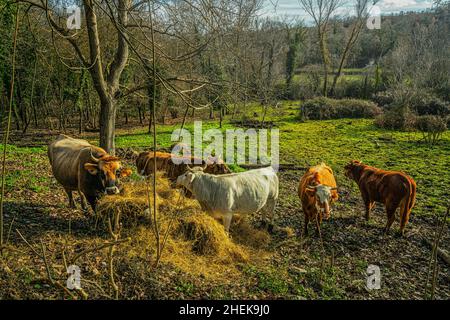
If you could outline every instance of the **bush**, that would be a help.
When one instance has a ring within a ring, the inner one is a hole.
[[[372,93],[376,91],[375,85],[375,81],[370,78],[362,77],[362,79],[352,80],[354,79],[347,79],[343,76],[340,81],[337,83],[334,94],[334,98],[347,98],[362,99],[366,99],[370,97]]]
[[[431,94],[426,94],[422,95],[415,95],[414,97],[415,101],[412,102],[412,107],[418,115],[422,116],[423,115],[431,115],[446,116],[450,114],[450,106],[442,100],[435,96]]]
[[[382,110],[374,103],[370,101],[353,99],[343,99],[339,100],[321,97],[305,101],[300,110],[300,117],[303,119],[322,120],[327,119],[352,118],[373,118],[382,113]]]
[[[450,105],[428,90],[420,89],[416,91],[413,91],[409,88],[399,88],[395,89],[392,89],[378,93],[372,96],[372,100],[387,110],[392,109],[400,105],[407,106],[415,113],[419,115],[438,115],[444,117],[450,114]]]
[[[441,137],[443,132],[447,131],[447,122],[444,118],[437,116],[429,115],[421,116],[417,117],[416,123],[417,129],[423,133],[424,139],[427,143],[431,144],[435,144]]]
[[[376,117],[375,121],[375,125],[381,128],[396,130],[412,131],[416,129],[416,124],[417,116],[413,113],[408,110],[404,111],[398,109],[394,109]]]
[[[380,106],[384,107],[389,105],[393,103],[395,99],[395,95],[393,90],[388,90],[386,91],[378,92],[372,96],[372,100]]]

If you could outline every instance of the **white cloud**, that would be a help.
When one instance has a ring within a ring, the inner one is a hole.
[[[382,12],[393,12],[402,10],[406,11],[411,10],[421,10],[432,7],[432,2],[429,0],[381,0],[377,5],[381,8]]]
[[[309,22],[311,19],[301,7],[298,0],[264,0],[264,15],[275,16],[285,15],[292,16],[297,16],[304,19]],[[432,7],[432,0],[381,0],[376,4],[380,9],[382,14],[386,14],[397,13],[401,11],[421,11]],[[347,4],[337,10],[336,15],[345,16],[353,14],[354,10],[352,5],[353,1],[343,1]]]

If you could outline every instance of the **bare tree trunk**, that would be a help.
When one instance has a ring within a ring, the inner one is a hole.
[[[100,109],[100,118],[99,122],[100,126],[100,146],[104,149],[109,153],[113,155],[115,154],[115,130],[116,108],[115,101],[111,98],[101,102]]]
[[[36,128],[38,127],[38,123],[37,116],[36,107],[33,101],[34,92],[36,75],[37,67],[37,54],[35,53],[34,69],[33,73],[33,77],[31,90],[30,101],[30,106],[32,109],[34,121],[34,124]]]
[[[185,124],[189,109],[189,106],[186,106],[186,109],[184,114],[183,117],[182,123],[180,129],[180,134],[178,140],[179,142],[181,138],[181,132],[183,129]]]
[[[326,42],[326,34],[325,36],[326,29],[322,32],[319,27],[319,33],[320,49],[322,56],[324,72],[323,94],[324,97],[326,97],[328,93],[328,77],[330,61],[329,58],[329,54]]]
[[[100,40],[97,25],[97,18],[94,9],[94,4],[93,0],[84,0],[85,8],[86,23],[88,32],[90,60],[94,62],[89,70],[93,80],[94,86],[99,96],[100,102],[100,146],[113,156],[115,152],[115,129],[116,107],[115,94],[119,87],[120,76],[127,62],[129,53],[127,40],[125,34],[118,32],[117,37],[117,50],[105,79],[103,66],[101,56]],[[117,6],[118,13],[117,24],[122,28],[128,23],[128,15],[127,11],[130,5],[130,0],[119,0]]]
[[[354,25],[341,57],[337,73],[334,77],[331,89],[330,90],[330,95],[334,95],[336,85],[338,80],[342,74],[342,71],[345,65],[351,50],[358,38],[364,23],[362,22],[366,20],[363,19],[363,12],[358,12],[357,20]],[[366,8],[367,6],[367,0],[364,0],[360,3]]]
[[[143,124],[143,120],[142,111],[141,107],[138,107],[138,111],[139,121],[142,126]]]

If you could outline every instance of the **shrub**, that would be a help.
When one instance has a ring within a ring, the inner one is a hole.
[[[412,104],[412,108],[415,110],[418,115],[431,115],[446,116],[450,114],[450,106],[442,100],[435,96],[430,94],[426,94],[420,96],[418,95],[414,96],[415,100]]]
[[[375,82],[373,79],[367,77],[363,77],[360,79],[347,79],[343,76],[340,81],[337,83],[334,94],[334,98],[349,98],[362,99],[366,99],[372,95],[372,93],[376,91]]]
[[[450,105],[428,90],[421,89],[414,91],[410,88],[398,88],[396,89],[392,89],[378,93],[372,96],[372,100],[385,109],[393,109],[400,105],[407,106],[414,112],[419,115],[434,115],[445,116],[450,115]]]
[[[343,99],[339,100],[321,97],[305,101],[300,110],[300,117],[303,119],[313,119],[317,120],[347,118],[372,118],[382,113],[382,110],[374,103],[370,101],[353,99]]]
[[[398,109],[400,108],[396,108],[378,116],[375,120],[375,125],[381,128],[396,130],[413,131],[416,127],[416,122],[417,116],[413,113],[408,110],[404,111]]]
[[[383,106],[387,106],[393,103],[395,99],[394,91],[392,90],[388,90],[386,91],[378,92],[372,96],[372,100],[380,106],[385,107]]]
[[[430,115],[421,116],[417,117],[416,124],[418,130],[422,132],[425,141],[430,144],[435,144],[441,137],[443,132],[447,131],[447,122],[444,118],[437,116]]]

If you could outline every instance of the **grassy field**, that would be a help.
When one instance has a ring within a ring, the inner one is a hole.
[[[280,130],[280,163],[292,163],[304,168],[324,161],[333,168],[338,183],[340,200],[336,205],[332,219],[323,224],[323,249],[319,237],[311,233],[307,239],[300,233],[303,217],[297,193],[297,183],[304,170],[292,170],[280,172],[280,201],[276,211],[275,224],[281,228],[290,228],[293,234],[276,231],[270,235],[270,241],[257,258],[237,265],[237,274],[224,281],[182,272],[163,258],[161,268],[152,270],[145,259],[130,260],[122,248],[117,249],[117,275],[123,298],[212,298],[361,299],[423,299],[431,251],[423,240],[433,238],[437,217],[444,213],[450,194],[450,133],[446,132],[436,146],[427,146],[418,133],[388,131],[376,128],[372,120],[352,119],[299,122],[297,118],[299,102],[283,102],[278,109],[270,109],[266,119],[275,122]],[[0,298],[68,298],[41,280],[45,274],[45,267],[39,259],[31,257],[30,250],[14,230],[19,230],[36,247],[42,239],[47,244],[66,241],[67,237],[81,249],[100,243],[106,236],[92,229],[90,220],[79,210],[70,210],[62,189],[52,177],[47,158],[45,146],[19,147],[11,144],[8,148],[6,185],[6,211],[5,220],[8,242],[12,248],[0,261]],[[386,220],[382,206],[377,206],[369,223],[363,217],[363,207],[356,185],[343,176],[343,166],[353,158],[380,168],[404,171],[414,178],[418,185],[417,200],[405,238],[397,238],[398,220],[388,236],[382,237],[382,231]],[[144,150],[152,144],[145,128],[124,129],[117,132],[117,147]],[[450,298],[449,266],[440,261],[436,297],[442,299]],[[382,289],[370,291],[365,289],[366,269],[369,264],[379,265],[382,273]],[[106,252],[88,258],[99,262],[97,273],[87,269],[89,281],[96,281],[107,289],[108,278],[103,273]],[[158,145],[165,148],[171,145],[170,135],[178,125],[158,126]],[[237,117],[261,118],[262,112],[258,106],[251,105]],[[447,228],[441,246],[449,251],[450,237]],[[205,121],[202,129],[219,127],[216,121]],[[92,287],[90,298],[101,298],[99,291]],[[57,259],[57,251],[49,250],[49,259]],[[259,217],[250,217],[250,224],[257,226]],[[142,231],[130,231],[125,234],[134,237]],[[225,120],[223,131],[233,127]],[[86,138],[95,143],[95,137],[89,134]],[[13,140],[18,142],[21,136],[15,135]]]

